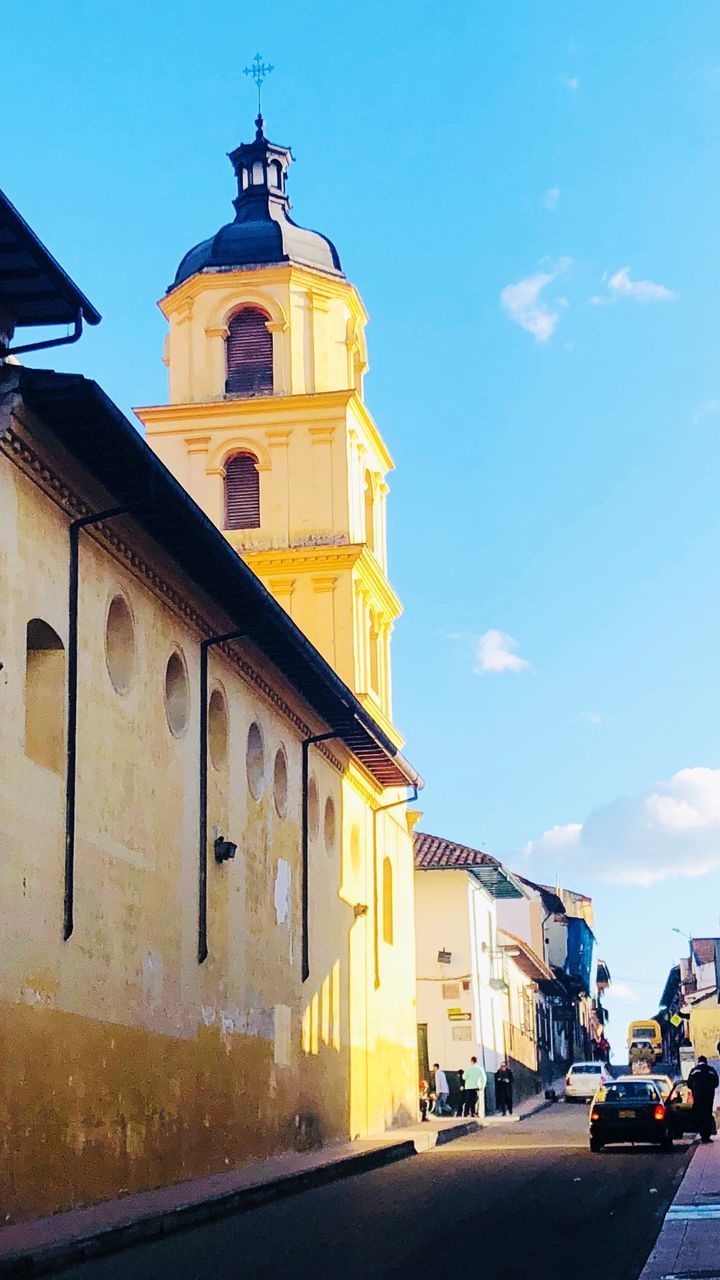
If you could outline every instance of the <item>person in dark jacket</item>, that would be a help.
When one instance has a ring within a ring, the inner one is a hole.
[[[713,1125],[713,1112],[715,1092],[720,1082],[717,1073],[714,1068],[709,1066],[707,1059],[704,1055],[699,1055],[697,1064],[690,1073],[687,1083],[693,1095],[693,1109],[697,1125],[697,1130],[703,1143],[710,1142]]]
[[[514,1077],[512,1072],[504,1061],[494,1075],[495,1083],[495,1091],[496,1107],[502,1110],[502,1116],[513,1113],[513,1091]]]

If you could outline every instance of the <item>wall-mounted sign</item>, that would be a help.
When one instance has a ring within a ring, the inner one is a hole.
[[[448,1009],[448,1016],[450,1021],[459,1022],[471,1021],[473,1015],[469,1012],[465,1012],[459,1009]]]
[[[679,1061],[682,1080],[687,1080],[688,1077],[695,1064],[695,1050],[690,1046],[679,1046]]]

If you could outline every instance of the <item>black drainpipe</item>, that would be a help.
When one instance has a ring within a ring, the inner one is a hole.
[[[301,902],[302,924],[301,973],[303,983],[309,978],[309,850],[308,815],[309,761],[309,748],[313,745],[343,736],[337,731],[330,731],[303,739],[301,744],[302,752],[302,772],[301,776],[302,798],[302,810],[301,833],[302,844],[301,861]]]
[[[126,504],[73,520],[69,526],[70,548],[68,622],[68,710],[67,725],[64,893],[63,924],[63,939],[68,940],[74,929],[74,880],[76,804],[77,740],[77,691],[79,564],[79,534],[82,529],[128,512],[129,508]]]
[[[68,335],[57,338],[44,340],[32,343],[9,347],[0,344],[0,360],[10,355],[38,351],[74,343],[80,339],[83,329],[83,318],[82,311],[79,311],[75,318],[73,332]]]
[[[385,805],[376,807],[373,811],[373,832],[372,847],[373,869],[373,910],[374,928],[373,939],[374,961],[374,988],[378,989],[380,984],[378,903],[379,899],[377,861],[377,815],[405,803],[410,804],[417,800],[419,794],[418,785],[413,783],[413,794]]]
[[[200,707],[199,762],[200,770],[199,827],[198,894],[198,963],[202,964],[208,956],[207,933],[207,809],[208,787],[208,707],[207,703],[208,681],[208,649],[215,645],[243,638],[248,632],[237,630],[202,640],[200,648]]]

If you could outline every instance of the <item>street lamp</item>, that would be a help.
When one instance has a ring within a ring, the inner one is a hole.
[[[692,962],[693,953],[692,936],[679,929],[676,927],[672,927],[671,931],[676,933],[681,936],[682,936],[688,941],[689,945],[689,954]]]

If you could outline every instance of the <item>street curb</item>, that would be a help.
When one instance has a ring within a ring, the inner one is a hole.
[[[75,1263],[124,1250],[138,1244],[160,1239],[232,1215],[244,1212],[263,1204],[397,1162],[417,1154],[414,1142],[409,1139],[373,1150],[350,1155],[314,1168],[279,1177],[269,1182],[224,1193],[196,1203],[185,1204],[100,1231],[95,1234],[0,1258],[0,1279],[5,1280],[21,1280],[47,1274]],[[465,1126],[459,1126],[464,1132],[450,1131],[455,1136],[464,1136]]]
[[[544,1099],[531,1109],[525,1112],[519,1119],[521,1124],[525,1120],[557,1104],[561,1099],[558,1097],[554,1099]]]
[[[481,1123],[478,1119],[470,1119],[467,1124],[460,1125],[443,1130],[437,1130],[435,1146],[439,1146],[478,1131],[483,1127]]]

